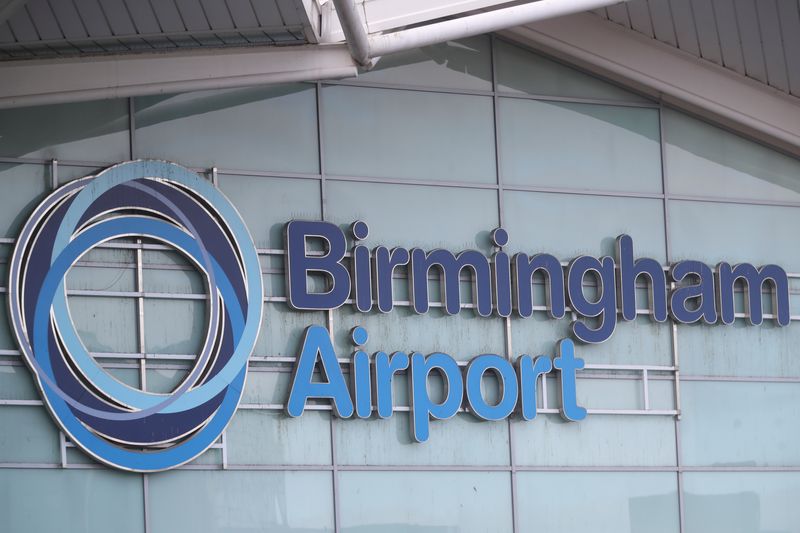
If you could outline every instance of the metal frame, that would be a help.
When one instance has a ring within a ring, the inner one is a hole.
[[[800,202],[758,201],[670,194],[661,116],[665,107],[663,103],[619,102],[615,101],[512,94],[498,91],[495,69],[496,37],[492,36],[491,56],[492,68],[492,91],[473,91],[372,83],[358,81],[316,82],[316,91],[319,173],[292,173],[234,169],[201,169],[216,186],[219,174],[306,179],[319,181],[321,218],[326,219],[327,181],[338,181],[484,189],[497,191],[497,214],[500,227],[504,220],[504,191],[514,191],[657,199],[663,201],[663,220],[667,262],[671,261],[670,200],[682,200],[754,205],[800,207]],[[325,85],[339,85],[481,96],[493,98],[496,183],[432,182],[413,180],[327,175],[322,130],[324,91]],[[662,184],[662,193],[585,190],[523,186],[504,184],[500,151],[501,141],[497,123],[497,111],[500,98],[515,98],[651,108],[659,112]],[[514,422],[508,421],[509,442],[508,465],[339,465],[336,448],[338,420],[330,416],[331,464],[265,465],[229,464],[226,434],[211,448],[220,450],[220,462],[216,464],[189,464],[180,468],[190,470],[316,471],[331,473],[335,531],[340,531],[339,472],[360,471],[386,472],[391,471],[433,472],[438,471],[509,472],[511,485],[511,514],[515,532],[519,529],[517,483],[517,472],[670,472],[676,474],[681,531],[684,531],[683,472],[800,472],[800,466],[774,467],[738,467],[732,466],[694,467],[682,465],[680,381],[781,382],[800,383],[800,377],[715,376],[681,375],[678,345],[679,327],[672,323],[670,336],[672,360],[670,366],[589,364],[581,379],[634,380],[642,382],[643,408],[626,410],[589,410],[590,413],[642,416],[670,416],[675,418],[676,457],[674,465],[654,466],[533,466],[516,464]],[[206,295],[155,293],[144,291],[143,269],[188,269],[181,266],[143,263],[143,254],[149,250],[169,250],[166,246],[138,242],[110,244],[105,246],[134,250],[135,263],[80,262],[83,266],[135,269],[135,291],[70,291],[77,295],[135,298],[137,303],[138,353],[96,353],[106,368],[138,369],[142,386],[146,385],[146,369],[184,369],[193,355],[147,353],[145,345],[144,302],[146,298],[203,299]],[[72,444],[59,433],[60,463],[0,463],[0,469],[11,468],[83,469],[106,468],[98,464],[70,463],[67,452]],[[58,166],[82,166],[101,167],[110,163],[0,157],[0,163],[50,165],[52,188],[58,186]],[[251,356],[250,372],[289,372],[296,358],[265,354]],[[649,385],[654,381],[672,381],[674,385],[674,409],[660,410],[651,408]],[[131,159],[136,157],[135,99],[129,99],[129,142]],[[142,474],[145,531],[150,532],[148,474]],[[0,350],[0,366],[22,366],[17,350]],[[505,356],[513,357],[512,320],[504,317]],[[284,409],[282,404],[241,404],[240,409],[275,411]],[[41,400],[0,400],[0,406],[42,406]],[[546,414],[559,412],[546,404],[547,380],[543,380],[543,402],[538,412]],[[327,328],[333,333],[336,311],[327,311],[326,316]],[[261,256],[281,256],[284,250],[259,249]],[[285,298],[265,294],[264,304],[284,302]],[[330,405],[309,405],[310,410],[330,410]],[[282,269],[266,268],[264,274],[280,274]],[[13,244],[14,239],[0,239],[0,246]],[[407,406],[396,406],[395,412],[408,411]],[[800,279],[800,273],[792,273],[791,278]],[[409,302],[395,302],[401,307]],[[350,360],[340,359],[342,365]]]

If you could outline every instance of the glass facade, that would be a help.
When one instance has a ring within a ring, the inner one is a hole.
[[[263,321],[240,408],[218,443],[194,461],[174,471],[142,475],[114,471],[93,462],[66,439],[46,412],[4,319],[0,325],[0,531],[170,532],[175,531],[500,531],[709,533],[800,532],[796,499],[800,494],[800,389],[799,326],[748,325],[741,300],[732,326],[658,324],[650,319],[642,289],[637,320],[621,323],[608,343],[576,347],[587,366],[578,378],[578,401],[590,411],[585,421],[567,424],[558,414],[557,382],[548,379],[537,418],[482,422],[466,412],[431,424],[431,439],[421,444],[410,439],[405,375],[395,383],[395,413],[390,419],[341,420],[324,403],[294,419],[284,415],[292,369],[307,325],[329,326],[340,359],[353,350],[346,333],[359,324],[371,333],[367,351],[446,352],[462,362],[487,352],[508,356],[553,354],[556,340],[569,336],[569,317],[558,321],[545,315],[543,284],[534,284],[534,317],[480,318],[469,309],[450,317],[436,308],[425,316],[411,313],[401,271],[392,313],[359,313],[350,305],[328,312],[291,311],[286,304],[283,227],[291,219],[328,220],[345,228],[358,219],[370,223],[365,244],[493,252],[489,232],[500,225],[510,232],[507,252],[549,252],[565,262],[579,255],[613,255],[616,235],[632,235],[637,257],[651,257],[665,265],[680,259],[781,264],[789,273],[794,309],[800,301],[800,252],[792,245],[793,230],[800,222],[800,161],[491,35],[389,57],[358,80],[172,95],[0,111],[0,269],[3,279],[17,232],[30,211],[54,187],[120,160],[143,158],[169,159],[199,171],[223,191],[241,213],[258,248],[265,285]],[[67,281],[70,311],[83,342],[112,377],[149,391],[170,392],[188,373],[204,333],[206,306],[203,278],[178,253],[145,239],[116,240],[93,250],[71,269]],[[7,315],[5,288],[0,291],[0,315]]]

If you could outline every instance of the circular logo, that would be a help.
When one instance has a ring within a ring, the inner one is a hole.
[[[118,164],[95,175],[64,184],[39,205],[22,229],[10,263],[9,302],[11,323],[25,360],[34,373],[43,398],[53,417],[74,443],[101,462],[121,469],[148,472],[171,469],[197,457],[218,439],[233,416],[243,392],[249,357],[256,341],[262,313],[262,280],[258,256],[245,224],[231,203],[211,184],[186,168],[163,161],[135,161]],[[64,280],[71,266],[94,247],[111,239],[145,236],[180,250],[204,275],[207,287],[207,335],[188,376],[169,395],[143,391],[117,381],[96,362],[81,341],[70,318]]]

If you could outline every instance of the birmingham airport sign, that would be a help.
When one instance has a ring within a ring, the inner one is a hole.
[[[20,232],[10,264],[9,291],[10,321],[24,359],[33,373],[45,405],[71,441],[100,462],[121,469],[144,473],[174,468],[197,457],[218,439],[238,408],[262,317],[263,286],[258,255],[246,226],[229,200],[207,180],[176,164],[160,161],[131,161],[61,186],[38,205]],[[399,267],[406,269],[411,310],[422,315],[436,304],[449,316],[462,312],[462,272],[472,280],[471,306],[480,317],[530,317],[534,310],[532,283],[535,276],[542,276],[547,297],[546,310],[554,320],[572,312],[571,337],[558,341],[555,356],[521,354],[513,363],[496,353],[474,356],[463,370],[448,353],[365,352],[368,332],[358,325],[349,332],[355,346],[346,380],[326,327],[308,326],[295,366],[285,413],[292,417],[301,416],[310,400],[329,402],[336,417],[389,418],[393,414],[392,380],[400,371],[408,374],[411,436],[420,443],[428,439],[431,420],[452,418],[462,406],[481,420],[502,420],[516,412],[525,421],[537,416],[537,378],[556,371],[560,388],[560,411],[565,420],[580,421],[587,415],[576,399],[576,377],[585,362],[576,356],[575,343],[600,343],[611,337],[618,322],[635,320],[637,281],[646,283],[651,318],[658,322],[733,324],[735,316],[735,287],[743,285],[745,314],[755,326],[764,320],[762,289],[772,291],[771,318],[781,327],[790,323],[788,278],[781,266],[719,263],[714,269],[699,261],[679,261],[665,270],[655,259],[635,258],[632,238],[619,235],[614,257],[577,256],[564,267],[554,255],[495,252],[490,258],[479,252],[377,247],[371,250],[360,243],[368,237],[368,224],[357,220],[346,232],[330,222],[292,220],[286,224],[285,268],[288,305],[295,310],[331,310],[350,303],[359,312],[391,313],[395,301],[393,279]],[[209,294],[206,335],[194,367],[170,394],[146,392],[117,381],[103,370],[82,343],[69,314],[64,280],[69,269],[91,249],[112,239],[141,236],[173,246],[204,275]],[[486,400],[481,385],[485,375],[493,375],[500,385],[499,401]],[[431,375],[439,375],[445,385],[444,398],[432,398],[427,387]],[[504,229],[491,232],[493,244],[501,251],[510,238]],[[310,277],[325,277],[327,291],[311,290]],[[594,293],[587,296],[584,286],[588,278],[596,281]],[[429,279],[438,279],[439,295],[431,295]],[[322,251],[314,251],[313,243],[323,243]]]

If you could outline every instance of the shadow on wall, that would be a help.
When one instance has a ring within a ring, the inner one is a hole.
[[[0,110],[0,155],[10,157],[25,157],[43,148],[74,141],[104,136],[116,132],[127,131],[129,124],[127,104],[120,100],[107,100],[75,103],[66,105],[48,105]]]

